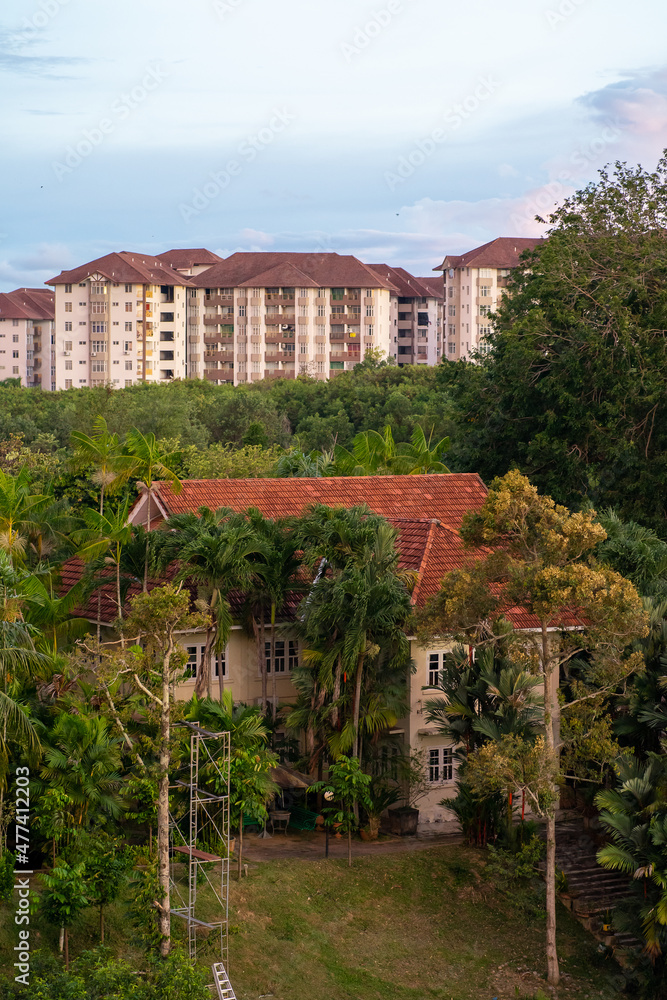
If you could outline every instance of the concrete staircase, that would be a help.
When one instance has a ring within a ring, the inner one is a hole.
[[[598,846],[590,833],[585,830],[581,820],[568,820],[557,823],[557,840],[556,859],[557,865],[567,877],[567,887],[560,895],[561,902],[570,909],[579,921],[602,943],[612,948],[618,959],[622,962],[623,953],[642,949],[641,942],[629,934],[617,932],[612,933],[604,929],[606,914],[610,914],[613,922],[614,911],[622,909],[624,900],[629,897],[628,878],[621,873],[609,871],[598,864],[596,858]]]

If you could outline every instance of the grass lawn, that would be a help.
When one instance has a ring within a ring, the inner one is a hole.
[[[553,995],[544,982],[544,918],[535,888],[521,889],[509,896],[483,882],[484,854],[464,848],[445,846],[412,853],[358,857],[350,870],[345,861],[278,860],[250,865],[248,877],[230,884],[230,975],[239,1000],[426,1000],[514,1000]],[[614,963],[599,956],[596,942],[561,908],[559,946],[564,981],[557,994],[559,1000],[619,998],[619,971]],[[107,944],[118,955],[141,967],[142,958],[132,945],[133,931],[121,904],[107,910]],[[98,944],[97,915],[92,909],[71,936],[71,955]],[[14,932],[7,904],[0,911],[0,949],[3,973],[9,973]],[[56,948],[57,932],[35,920],[35,943]],[[174,933],[182,940],[185,926],[174,919]],[[200,951],[205,959],[206,946],[203,938]]]

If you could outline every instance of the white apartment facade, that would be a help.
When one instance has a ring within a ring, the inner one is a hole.
[[[42,388],[53,390],[111,385],[117,388],[129,386],[138,381],[157,382],[187,377],[187,315],[190,280],[161,260],[138,253],[113,253],[75,269],[64,272],[46,282],[55,288],[55,325],[50,364],[50,379],[42,378]]]
[[[540,238],[502,237],[461,255],[447,255],[440,266],[434,270],[443,272],[444,280],[443,354],[449,360],[466,360],[474,350],[484,352],[486,338],[491,332],[491,317],[504,293],[512,269],[518,266],[521,255],[525,250],[533,250],[543,242]]]
[[[8,293],[0,293],[0,381],[7,379],[19,379],[22,385],[30,387],[40,387],[44,378],[49,379],[51,345],[54,332],[54,293],[47,289],[21,288]]]
[[[392,353],[400,366],[407,364],[436,365],[440,360],[442,355],[443,297],[442,280],[432,278],[417,278],[402,268],[380,265],[368,265],[377,273],[383,276],[394,285],[395,289],[391,302]]]
[[[392,296],[396,291],[393,284],[353,257],[329,253],[236,253],[190,279],[199,287],[197,296],[191,299],[188,313],[191,375],[219,383],[245,384],[267,378],[292,378],[304,373],[323,380],[354,367],[371,348],[397,357],[392,325]]]

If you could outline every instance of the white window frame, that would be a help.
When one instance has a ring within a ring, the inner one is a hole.
[[[455,765],[453,756],[454,748],[450,745],[448,746],[428,747],[427,780],[429,784],[436,785],[451,784],[455,778]]]

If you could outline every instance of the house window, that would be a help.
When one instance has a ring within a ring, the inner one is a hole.
[[[65,370],[72,370],[73,366],[73,362],[70,360],[66,360],[65,363]]]
[[[283,640],[275,640],[274,647],[273,667],[275,673],[284,673],[287,669],[291,670],[293,664],[298,665],[298,643],[290,641],[286,657],[286,642]],[[265,641],[265,652],[266,672],[270,674],[272,670],[271,657],[271,645],[270,641]]]
[[[188,659],[185,666],[186,677],[195,678],[197,673],[198,657],[198,646],[188,646],[186,650],[188,654]]]
[[[125,322],[125,332],[131,332],[132,330],[132,321],[127,321],[129,322]]]
[[[125,361],[124,366],[125,364],[125,370],[132,370],[132,362],[131,360],[129,361]]]
[[[133,303],[130,301],[126,301],[125,304],[125,311],[129,313],[132,312],[133,307]]]
[[[71,389],[72,387],[72,379],[66,379],[65,382],[65,389]],[[55,386],[53,383],[51,388],[55,390]]]
[[[428,779],[431,784],[438,784],[446,782],[451,782],[453,779],[453,752],[451,747],[429,748]]]
[[[220,676],[221,672],[223,677],[227,676],[226,663],[226,651],[224,651],[214,659],[213,666],[213,674],[216,678]]]
[[[433,652],[429,654],[427,685],[429,687],[438,687],[440,680],[440,673],[444,666],[444,659],[447,653],[441,652]]]
[[[288,645],[288,670],[291,671],[298,668],[299,664],[299,653],[298,642],[294,640],[289,640]]]
[[[124,289],[126,293],[131,293],[133,288],[132,284],[125,284]]]
[[[65,312],[72,312],[73,310],[73,305],[71,301],[69,302],[65,302]]]
[[[65,341],[64,344],[64,349],[67,353],[67,351],[72,351],[72,341]]]
[[[70,284],[65,284],[64,289],[66,294],[72,292],[72,285]]]
[[[72,331],[73,326],[71,321],[66,321],[65,324],[65,332]]]

